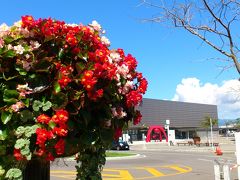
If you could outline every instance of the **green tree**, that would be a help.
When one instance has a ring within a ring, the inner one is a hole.
[[[211,116],[205,116],[202,122],[201,121],[201,126],[204,128],[206,128],[207,136],[208,141],[209,141],[208,136],[208,131],[211,126],[211,120],[212,122],[212,126],[218,125],[218,119],[210,117]]]
[[[239,130],[240,128],[240,118],[237,118],[234,122],[235,125],[233,126]]]

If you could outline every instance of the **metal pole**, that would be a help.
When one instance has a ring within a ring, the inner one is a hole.
[[[235,138],[236,150],[236,154],[237,162],[238,168],[237,166],[238,174],[238,179],[240,179],[240,165],[239,167],[240,163],[240,132],[236,132],[235,134]]]
[[[166,121],[167,131],[168,145],[169,146],[170,146],[169,133],[170,120],[167,119]]]
[[[169,125],[167,125],[167,130],[168,142],[168,146],[170,146],[169,133]]]
[[[212,118],[210,118],[210,122],[211,132],[211,145],[212,149],[214,149],[213,144],[213,132],[212,128],[213,130],[212,125]]]

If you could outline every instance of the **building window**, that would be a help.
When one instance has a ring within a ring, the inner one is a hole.
[[[189,138],[193,138],[196,133],[196,131],[189,131]]]

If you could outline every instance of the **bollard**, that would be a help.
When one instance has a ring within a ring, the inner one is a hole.
[[[235,140],[236,148],[236,152],[237,164],[239,165],[240,163],[240,132],[237,132],[233,135],[235,135]],[[237,165],[238,175],[238,179],[240,179],[240,166],[238,166]]]
[[[230,180],[230,168],[229,163],[228,161],[218,160],[215,159],[214,162],[215,162],[214,166],[214,170],[215,180]]]
[[[229,165],[225,165],[227,164],[223,165],[223,170],[224,180],[230,180],[230,170]]]
[[[221,180],[221,176],[220,173],[221,175],[220,169],[220,165],[219,164],[215,164],[214,166],[214,170],[215,180]]]

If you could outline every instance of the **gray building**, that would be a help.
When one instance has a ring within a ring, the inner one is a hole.
[[[142,140],[147,131],[149,126],[154,125],[160,125],[165,126],[166,119],[170,120],[170,129],[175,131],[175,135],[176,139],[186,139],[191,138],[195,135],[205,136],[207,135],[203,133],[207,131],[201,125],[201,123],[204,119],[204,117],[208,116],[215,119],[218,119],[217,109],[216,105],[201,104],[195,103],[191,103],[172,101],[162,100],[143,98],[143,102],[138,108],[141,112],[143,117],[141,123],[136,126],[131,126],[128,132],[131,136],[133,140]]]

